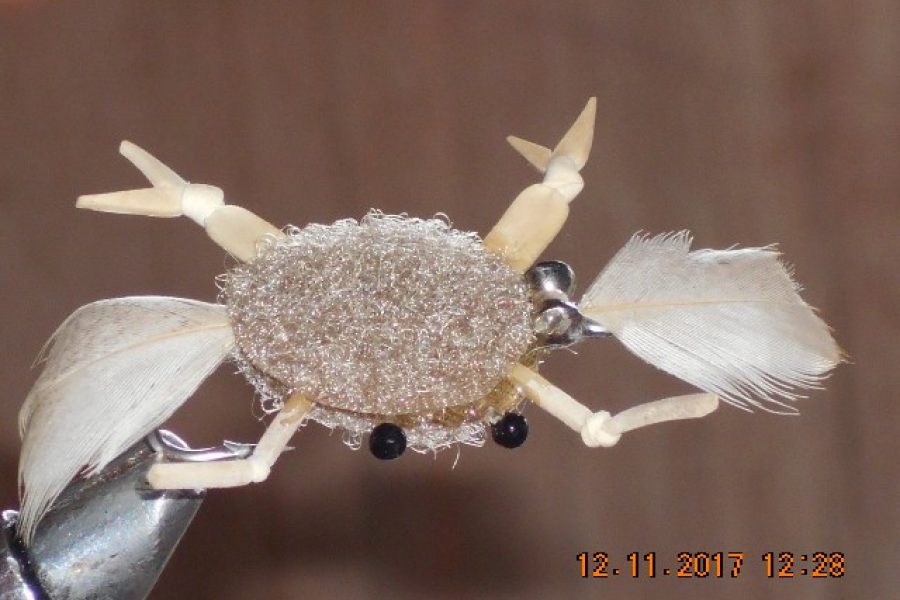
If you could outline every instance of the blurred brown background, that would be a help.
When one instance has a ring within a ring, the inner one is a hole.
[[[225,257],[193,223],[76,212],[72,202],[78,194],[142,186],[139,174],[115,153],[119,139],[136,140],[193,181],[218,184],[230,199],[281,225],[360,217],[369,207],[426,217],[444,211],[459,228],[486,232],[517,192],[539,178],[503,141],[511,133],[552,145],[592,94],[600,98],[596,141],[573,216],[546,256],[571,262],[584,285],[634,231],[692,230],[699,248],[778,243],[852,360],[806,401],[800,418],[745,413],[727,406],[706,421],[662,426],[632,434],[611,450],[589,449],[557,421],[531,408],[532,439],[518,452],[489,446],[439,456],[409,455],[388,465],[342,446],[339,435],[309,426],[264,485],[211,494],[152,597],[157,599],[332,598],[582,598],[891,598],[900,593],[900,455],[900,310],[900,4],[891,0],[822,2],[120,2],[0,3],[0,268],[4,390],[0,426],[0,506],[15,505],[16,412],[36,374],[29,367],[42,342],[73,309],[98,298],[158,293],[212,300]],[[636,360],[614,342],[594,343],[551,357],[547,376],[593,407],[615,410],[689,388]],[[656,551],[661,565],[674,565],[677,551],[745,551],[747,560],[739,579],[581,580],[575,554],[606,550],[619,566],[634,551]],[[264,426],[253,418],[251,389],[224,367],[179,414],[172,426],[195,444],[256,439]],[[759,554],[781,550],[845,552],[848,575],[840,580],[767,580]]]

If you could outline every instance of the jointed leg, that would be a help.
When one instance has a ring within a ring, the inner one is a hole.
[[[534,371],[522,365],[516,365],[507,373],[507,378],[521,389],[527,398],[581,434],[584,443],[591,447],[603,446],[610,447],[616,444],[623,433],[652,424],[673,420],[704,417],[718,408],[718,398],[715,394],[703,393],[668,398],[635,406],[614,416],[605,411],[593,412]]]
[[[543,182],[528,187],[516,198],[495,226],[484,239],[485,246],[502,257],[513,268],[520,272],[527,270],[553,240],[564,225],[569,210],[568,205],[583,188],[584,184],[579,172],[587,160],[592,144],[596,105],[596,98],[591,98],[578,118],[554,150],[512,136],[508,138],[509,143],[533,165],[545,174]]]
[[[264,235],[281,236],[282,232],[264,220],[243,208],[224,204],[224,195],[221,189],[210,185],[189,183],[157,159],[139,147],[127,141],[122,141],[119,152],[130,161],[147,177],[154,187],[135,190],[80,196],[76,203],[76,207],[105,212],[161,217],[187,216],[203,227],[214,241],[239,260],[250,261],[256,254],[256,244]]]
[[[295,394],[285,402],[283,407],[266,430],[250,457],[244,459],[204,462],[159,463],[152,466],[147,477],[151,486],[156,489],[197,489],[235,487],[263,481],[268,477],[270,470],[311,408],[311,403],[299,394]]]

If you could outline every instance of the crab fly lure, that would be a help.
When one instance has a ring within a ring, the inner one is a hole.
[[[219,303],[150,296],[103,300],[80,308],[59,327],[43,355],[45,364],[19,415],[23,445],[19,474],[23,492],[20,531],[27,544],[43,514],[73,477],[96,473],[119,454],[163,423],[222,361],[233,360],[275,416],[248,458],[203,462],[157,462],[148,473],[149,483],[157,489],[230,487],[263,481],[298,427],[308,419],[346,432],[345,440],[356,448],[367,435],[371,451],[381,459],[397,458],[407,447],[422,452],[461,443],[481,445],[489,432],[501,446],[516,447],[524,441],[529,427],[518,409],[528,399],[576,431],[588,446],[612,446],[628,430],[668,420],[703,417],[717,408],[719,399],[741,408],[790,412],[799,388],[815,387],[842,358],[827,326],[799,296],[797,286],[772,247],[692,251],[688,233],[632,237],[576,302],[572,297],[575,276],[563,262],[534,263],[564,225],[571,202],[584,187],[580,173],[591,149],[596,102],[593,98],[554,150],[511,136],[508,142],[544,175],[542,182],[525,188],[485,238],[453,229],[446,221],[369,213],[361,219],[280,230],[242,207],[227,204],[219,187],[189,183],[139,147],[124,141],[119,149],[151,182],[150,188],[79,197],[78,208],[116,213],[193,219],[240,264],[221,277]],[[615,337],[638,357],[704,391],[640,404],[615,415],[587,408],[536,372],[545,353],[588,337]]]

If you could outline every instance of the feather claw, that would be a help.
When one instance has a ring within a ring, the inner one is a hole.
[[[814,388],[843,357],[830,333],[830,329],[798,295],[798,287],[773,246],[722,250],[690,250],[692,239],[687,231],[653,236],[637,233],[603,270],[580,301],[580,311],[603,326],[641,359],[702,389],[719,395],[723,401],[748,410],[755,407],[774,412],[796,410],[786,402],[801,397],[797,389]]]
[[[19,530],[27,544],[38,521],[69,482],[81,472],[90,476],[169,417],[233,349],[233,335],[223,306],[175,298],[133,297],[95,302],[76,311],[56,330],[47,348],[44,369],[27,398],[18,418],[24,441],[19,466],[19,483],[23,491]]]

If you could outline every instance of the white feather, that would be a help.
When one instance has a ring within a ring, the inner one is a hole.
[[[19,467],[20,487],[24,490],[20,515],[20,531],[27,544],[39,520],[68,483],[82,470],[88,475],[97,472],[128,447],[166,420],[234,348],[233,335],[224,306],[182,299],[159,297],[131,297],[90,303],[76,311],[57,330],[42,353],[47,363],[24,403],[18,419],[24,442]]]
[[[779,413],[779,407],[795,413],[795,408],[781,401],[800,397],[795,388],[816,387],[823,377],[841,360],[841,353],[827,326],[799,296],[798,287],[772,247],[690,251],[691,236],[686,232],[649,237],[636,235],[619,251],[586,292],[580,303],[581,310],[616,336],[626,347],[647,362],[741,408],[759,407]]]

